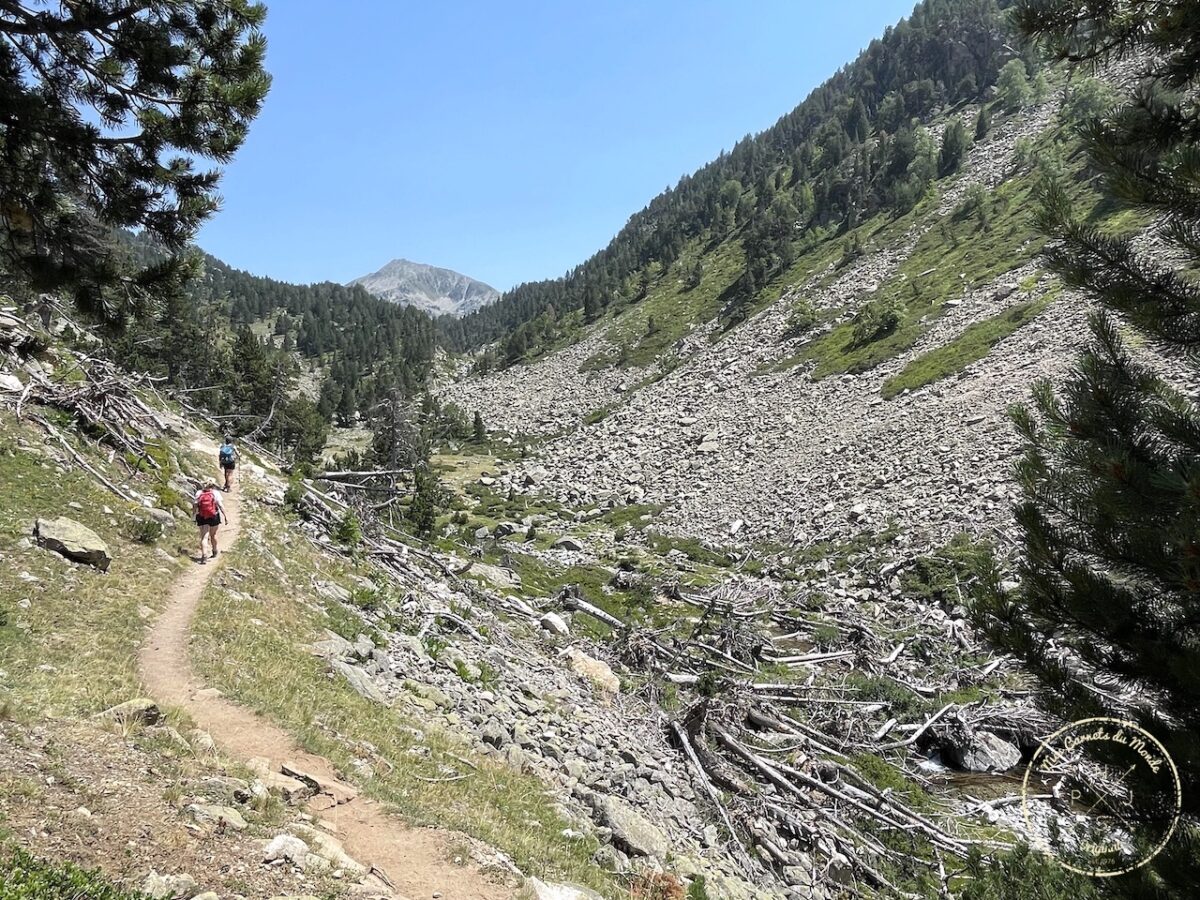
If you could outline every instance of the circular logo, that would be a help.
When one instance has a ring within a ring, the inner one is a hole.
[[[1028,764],[1022,786],[1022,808],[1034,846],[1056,857],[1065,868],[1077,873],[1097,877],[1112,877],[1135,870],[1153,859],[1170,840],[1181,813],[1181,785],[1175,764],[1160,741],[1135,723],[1114,718],[1098,717],[1072,722],[1043,741]]]

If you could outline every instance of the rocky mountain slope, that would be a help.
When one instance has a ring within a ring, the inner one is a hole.
[[[376,297],[404,306],[413,306],[432,315],[463,316],[497,300],[501,293],[484,283],[451,270],[396,258],[376,272],[353,280],[349,285],[360,285]]]
[[[937,181],[931,195],[904,217],[880,216],[800,257],[778,295],[741,325],[726,332],[717,317],[696,319],[654,359],[638,360],[639,348],[685,296],[676,277],[640,304],[591,328],[580,341],[534,362],[444,385],[443,397],[467,410],[481,410],[489,425],[528,443],[528,455],[513,489],[546,493],[565,502],[592,504],[636,502],[661,505],[660,526],[717,541],[740,540],[800,545],[898,525],[933,545],[961,531],[990,536],[1008,521],[1017,440],[1005,416],[1009,405],[1025,399],[1034,380],[1063,373],[1083,330],[1084,305],[1042,275],[1036,258],[1042,243],[1031,223],[1038,152],[1062,161],[1067,175],[1074,171],[1060,88],[1043,103],[1002,118],[969,151],[958,174]],[[923,316],[876,341],[857,346],[850,332],[857,314],[874,301],[894,297],[920,306]],[[952,114],[969,126],[978,118],[977,104]],[[793,328],[797,308],[813,319],[806,328]],[[1085,207],[1090,201],[1081,182],[1076,191]],[[938,134],[950,119],[930,125]]]
[[[754,558],[658,535],[655,504],[622,504],[606,511],[502,489],[528,480],[501,441],[472,455],[437,454],[452,508],[427,544],[372,514],[373,499],[329,481],[287,480],[260,449],[246,442],[237,488],[237,541],[204,569],[194,563],[187,497],[213,464],[209,443],[147,384],[135,392],[105,364],[63,349],[29,317],[0,314],[0,636],[0,705],[21,715],[0,727],[0,744],[20,768],[0,771],[0,810],[20,845],[41,856],[100,868],[111,880],[165,898],[302,896],[417,897],[389,860],[365,856],[342,818],[364,803],[382,804],[412,826],[433,826],[442,881],[422,881],[446,900],[474,897],[453,867],[496,878],[494,895],[563,900],[681,895],[762,900],[848,897],[847,884],[936,895],[925,861],[913,866],[870,837],[881,826],[944,853],[952,874],[974,840],[992,841],[998,827],[1023,829],[1022,821],[962,794],[946,776],[947,763],[977,773],[1010,769],[1046,720],[1012,689],[1019,674],[977,642],[963,616],[961,594],[972,582],[969,547],[926,560],[908,534],[840,546],[830,543]],[[181,645],[191,657],[190,699],[161,711],[137,654],[178,600],[178,585],[206,582]],[[227,721],[200,732],[201,710],[229,705],[262,718],[337,771],[335,783],[290,760],[241,758],[233,750],[257,739],[251,726],[222,741]],[[55,540],[32,524],[66,517],[78,525]],[[111,427],[75,432],[68,411],[88,422],[103,416]],[[98,434],[131,448],[121,455],[95,442]],[[0,877],[12,869],[0,844]]]

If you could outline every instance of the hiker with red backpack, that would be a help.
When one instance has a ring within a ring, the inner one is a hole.
[[[210,481],[196,493],[193,504],[193,510],[200,535],[200,555],[199,562],[203,564],[207,563],[205,552],[205,538],[208,537],[212,558],[216,557],[219,551],[217,537],[222,518],[227,523],[228,519],[225,513],[222,500],[217,491],[217,486],[215,482]]]

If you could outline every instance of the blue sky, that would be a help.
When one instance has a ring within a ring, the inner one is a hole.
[[[765,129],[885,28],[911,11],[913,0],[857,0],[839,3],[784,0],[609,0],[593,3],[468,0],[428,3],[387,0],[273,0],[266,27],[274,85],[260,117],[222,181],[223,209],[198,235],[201,247],[239,268],[289,281],[350,280],[399,257],[453,268],[504,289],[522,281],[558,276],[602,247],[651,198],[749,133]]]

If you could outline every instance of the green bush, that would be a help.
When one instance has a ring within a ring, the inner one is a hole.
[[[361,542],[362,534],[360,520],[352,510],[347,510],[338,525],[333,536],[338,543],[348,547],[355,547]]]
[[[289,482],[284,494],[284,502],[286,506],[294,510],[298,508],[306,493],[306,489],[302,479],[296,478],[292,478]]]
[[[1033,851],[1027,845],[993,859],[984,858],[973,850],[966,867],[967,882],[957,896],[962,900],[1027,900],[1032,897],[1041,900],[1098,900],[1102,895],[1098,886],[1100,880],[1074,874],[1052,858]]]
[[[81,869],[71,864],[55,865],[35,858],[19,848],[15,848],[0,857],[0,900],[49,900],[54,897],[75,900],[142,900],[144,895],[121,890],[107,882],[100,873]]]
[[[857,346],[865,345],[886,336],[895,330],[902,320],[905,310],[901,301],[893,297],[882,297],[867,302],[855,315],[853,321],[853,343]]]
[[[150,486],[160,508],[167,509],[177,508],[188,509],[190,505],[184,496],[164,481],[156,481]]]
[[[793,307],[789,315],[783,337],[790,338],[799,337],[813,327],[817,322],[818,317],[815,309],[807,298],[801,298]]]
[[[165,530],[164,525],[153,519],[136,517],[131,519],[126,527],[126,534],[130,539],[142,544],[153,545],[161,538]]]

